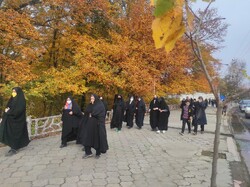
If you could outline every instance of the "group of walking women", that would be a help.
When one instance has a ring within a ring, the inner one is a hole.
[[[95,157],[98,158],[100,157],[101,153],[105,153],[108,149],[107,135],[105,126],[106,110],[104,105],[97,95],[93,94],[90,97],[90,102],[86,108],[83,115],[79,107],[72,97],[68,97],[63,110],[62,117],[62,123],[61,148],[68,146],[66,142],[76,140],[76,144],[81,144],[85,147],[83,149],[85,152],[83,158],[88,158],[93,156],[91,148],[94,148],[96,151]]]
[[[106,110],[103,102],[99,99],[97,95],[92,94],[90,98],[90,102],[86,108],[84,115],[80,108],[77,104],[72,97],[68,97],[63,108],[62,115],[62,125],[61,144],[60,148],[67,147],[67,142],[75,140],[77,144],[81,144],[85,147],[83,149],[85,152],[83,158],[88,158],[93,156],[91,149],[93,147],[96,151],[96,158],[100,157],[101,153],[105,153],[108,149],[108,145],[105,124]],[[8,102],[3,114],[2,119],[0,126],[0,141],[11,148],[6,154],[6,156],[10,156],[16,154],[18,150],[28,145],[30,141],[28,134],[26,118],[26,102],[23,91],[20,87],[16,87],[12,89],[12,94]]]
[[[114,99],[113,109],[113,113],[111,123],[109,128],[114,129],[118,132],[120,132],[122,128],[122,123],[125,122],[128,129],[131,129],[134,125],[134,119],[135,117],[135,122],[139,130],[140,129],[141,129],[143,125],[145,113],[146,113],[146,107],[145,103],[141,97],[136,97],[136,99],[135,100],[134,96],[129,97],[129,100],[125,103],[122,96],[123,95],[117,94]]]
[[[191,123],[193,127],[193,135],[197,135],[198,127],[199,126],[200,126],[201,132],[202,135],[204,133],[205,125],[207,124],[207,120],[205,111],[207,107],[207,102],[203,100],[203,96],[199,96],[197,101],[194,99],[189,99],[189,97],[188,97],[182,101],[181,106],[180,104],[181,112],[182,128],[180,133],[179,134],[183,136],[184,134],[186,124],[188,128],[188,133],[191,133]]]
[[[164,98],[162,97],[159,98],[155,95],[153,99],[150,103],[149,107],[150,119],[150,124],[152,131],[156,131],[158,133],[165,133],[168,129],[168,120],[170,115],[170,111],[169,107],[166,102]]]

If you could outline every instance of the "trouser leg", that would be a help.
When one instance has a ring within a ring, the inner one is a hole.
[[[118,124],[117,129],[120,130],[121,130],[122,126],[122,122]]]
[[[85,147],[85,151],[86,155],[88,155],[92,154],[91,149],[91,147],[89,146],[83,146]]]
[[[101,155],[100,149],[98,149],[100,148],[96,149],[96,154],[97,156]]]
[[[187,123],[189,134],[191,132],[191,128],[190,121],[187,121]]]
[[[184,133],[186,120],[184,118],[182,121],[182,128],[181,132]]]
[[[194,125],[194,132],[197,133],[198,124],[196,122]]]
[[[205,131],[204,130],[204,125],[201,125],[201,132]]]

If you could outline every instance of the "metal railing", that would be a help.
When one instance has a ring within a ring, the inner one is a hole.
[[[49,134],[59,132],[62,130],[62,126],[61,115],[54,115],[56,116],[51,116],[47,117],[39,118],[32,119],[31,117],[27,117],[27,124],[29,136],[32,139],[38,137],[49,135]],[[107,122],[111,121],[112,115],[112,111],[107,111],[106,119],[106,123]]]

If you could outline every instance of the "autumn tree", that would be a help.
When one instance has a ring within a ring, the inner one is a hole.
[[[26,94],[28,101],[28,110],[35,116],[44,116],[59,113],[64,99],[69,95],[73,95],[81,100],[83,94],[94,92],[113,98],[114,93],[120,93],[124,95],[133,94],[143,96],[147,102],[152,97],[154,90],[161,95],[180,93],[184,90],[208,90],[207,84],[201,84],[199,88],[195,87],[195,81],[204,82],[204,76],[197,67],[196,63],[192,63],[194,59],[187,39],[183,38],[178,42],[174,50],[167,55],[163,49],[155,49],[150,24],[154,18],[152,14],[153,9],[147,0],[128,1],[124,0],[113,0],[87,1],[77,0],[73,1],[67,0],[10,0],[2,0],[0,5],[1,17],[0,33],[1,61],[1,86],[0,91],[5,98],[8,94],[12,87],[18,85],[22,87]]]
[[[32,71],[31,62],[36,60],[37,54],[39,53],[38,50],[32,47],[33,46],[32,41],[36,41],[39,40],[39,34],[34,28],[31,22],[31,19],[28,14],[14,10],[7,2],[0,1],[0,18],[1,22],[0,27],[0,75],[1,94],[4,98],[5,96],[9,97],[11,90],[11,88],[18,84],[22,86],[29,82],[33,81],[37,77]],[[1,107],[3,104],[3,98],[1,98]]]
[[[246,67],[246,63],[245,62],[238,59],[233,59],[230,64],[226,64],[228,65],[227,69],[226,74],[223,80],[224,84],[224,89],[220,92],[227,97],[231,97],[236,94],[243,91],[243,83],[245,79],[244,72]]]

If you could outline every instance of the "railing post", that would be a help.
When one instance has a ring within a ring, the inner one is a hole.
[[[29,139],[31,138],[31,127],[32,121],[30,116],[27,116],[27,120],[26,118],[27,123],[27,127],[28,131]]]

